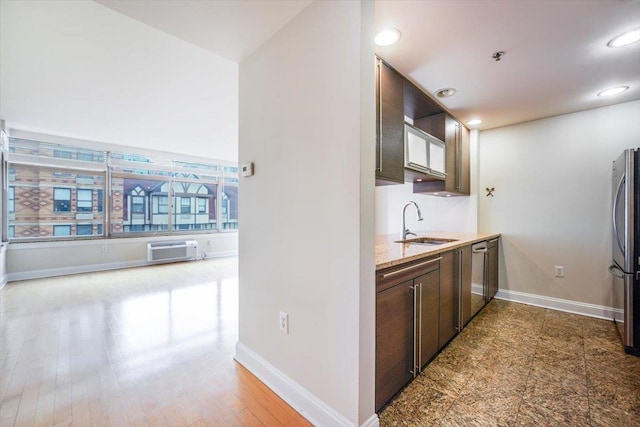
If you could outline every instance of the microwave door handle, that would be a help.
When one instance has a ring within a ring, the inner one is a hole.
[[[612,211],[613,231],[614,231],[615,239],[620,249],[623,254],[625,253],[625,249],[623,244],[620,240],[619,231],[618,233],[617,215],[616,215],[618,207],[618,197],[625,183],[625,175],[622,175],[617,187],[617,190],[614,196]]]

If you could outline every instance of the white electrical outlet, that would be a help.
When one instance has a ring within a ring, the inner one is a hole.
[[[560,266],[556,265],[555,268],[555,277],[563,278],[564,276],[564,266]]]
[[[280,331],[286,334],[290,333],[289,332],[288,314],[282,311],[280,311],[279,316],[279,325]]]

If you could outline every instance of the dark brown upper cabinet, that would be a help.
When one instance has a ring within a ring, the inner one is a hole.
[[[446,145],[446,177],[444,181],[432,181],[414,182],[413,193],[424,193],[444,196],[470,195],[470,131],[462,124],[447,113],[443,112],[435,115],[425,117],[415,120],[414,124],[434,136],[443,140]]]
[[[469,130],[455,119],[434,99],[379,58],[376,58],[376,114],[377,122],[376,159],[376,185],[400,184],[411,181],[414,185],[414,192],[441,195],[470,195],[470,181]],[[443,144],[445,153],[444,176],[438,167],[430,167],[434,164],[430,156],[442,155],[437,144],[426,144],[425,150],[427,158],[419,162],[415,162],[413,157],[407,155],[405,136],[406,128],[417,130],[424,132],[433,139],[425,138],[426,141],[440,140]],[[405,119],[410,124],[405,126]]]
[[[401,184],[405,182],[404,159],[404,78],[380,59],[376,57],[376,119],[377,129],[376,162],[376,185]]]

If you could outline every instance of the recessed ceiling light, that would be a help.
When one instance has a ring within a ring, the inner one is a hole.
[[[478,125],[482,123],[482,120],[478,119],[472,119],[467,122],[467,124],[471,126]]]
[[[607,43],[607,46],[612,47],[621,47],[629,45],[636,42],[640,40],[640,28],[635,30],[629,31],[618,36],[613,39]]]
[[[607,97],[617,95],[629,89],[629,86],[618,86],[620,87],[609,88],[611,89],[604,90],[598,93],[597,96],[603,97]]]
[[[440,98],[444,98],[449,97],[454,95],[457,91],[455,88],[444,88],[435,92],[436,97]]]
[[[389,29],[387,30],[383,30],[378,32],[375,36],[375,44],[379,46],[387,46],[391,45],[395,43],[399,40],[400,36],[400,32],[395,29]]]

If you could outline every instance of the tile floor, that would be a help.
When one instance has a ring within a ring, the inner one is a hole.
[[[0,426],[107,426],[192,427],[215,426],[311,426],[308,422],[233,359],[237,337],[238,299],[238,266],[236,258],[218,259],[68,276],[11,283],[0,290]]]
[[[380,413],[380,426],[609,426],[613,427],[640,426],[640,358],[625,354],[614,322],[497,300],[493,300],[427,367],[424,371]]]

